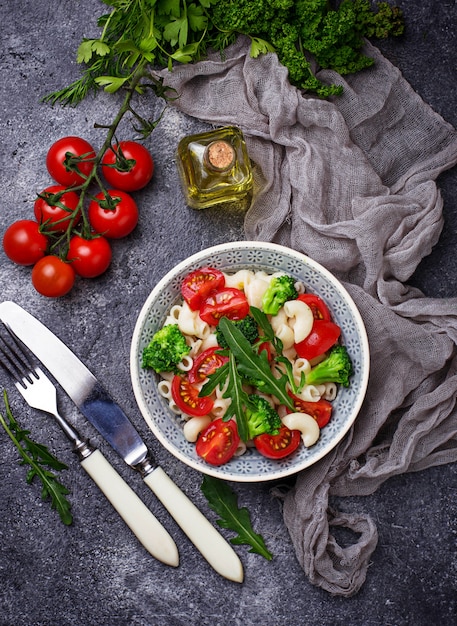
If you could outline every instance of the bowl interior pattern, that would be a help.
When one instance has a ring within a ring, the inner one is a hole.
[[[329,452],[346,434],[359,412],[367,387],[369,367],[369,350],[365,328],[360,315],[352,299],[338,280],[322,266],[302,254],[275,244],[242,241],[214,246],[190,257],[171,270],[155,287],[143,306],[134,330],[131,348],[131,377],[136,400],[143,416],[151,430],[165,448],[184,463],[203,473],[231,481],[248,482],[275,480],[293,474],[310,466]],[[220,467],[210,466],[196,455],[195,444],[187,442],[183,435],[181,419],[169,410],[167,402],[157,392],[158,376],[150,370],[143,369],[141,365],[142,351],[154,334],[162,325],[171,306],[181,300],[180,287],[183,279],[190,271],[208,265],[232,273],[244,269],[263,270],[269,273],[283,271],[304,283],[306,290],[321,296],[329,307],[334,320],[342,328],[342,339],[352,360],[354,371],[349,388],[339,388],[330,422],[321,432],[318,442],[310,448],[300,446],[296,453],[282,460],[270,460],[262,456],[254,449],[250,449],[243,455]]]

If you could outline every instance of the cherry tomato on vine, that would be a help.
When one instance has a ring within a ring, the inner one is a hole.
[[[240,320],[246,317],[249,312],[249,304],[243,291],[236,288],[227,287],[211,294],[208,297],[200,308],[200,318],[207,323],[214,326],[218,324],[222,316],[234,321]]]
[[[234,455],[239,444],[240,440],[235,421],[230,419],[226,422],[221,419],[215,419],[200,433],[196,443],[196,451],[198,455],[211,465],[218,466],[227,463]]]
[[[254,444],[259,453],[268,458],[273,459],[281,459],[293,453],[298,447],[301,441],[301,433],[297,430],[291,430],[284,425],[282,425],[278,434],[274,435],[265,433],[254,438]]]
[[[48,239],[40,230],[39,224],[33,220],[18,220],[10,225],[5,232],[3,238],[3,246],[5,253],[10,260],[17,264],[26,266],[35,264],[38,260],[45,256],[48,243]]]
[[[71,265],[58,257],[53,255],[47,255],[40,259],[33,267],[31,276],[33,285],[37,292],[47,297],[59,297],[68,293],[73,287],[75,280],[75,273]]]
[[[67,229],[71,215],[78,206],[79,197],[74,191],[65,191],[66,187],[59,185],[52,185],[43,190],[40,195],[45,197],[38,197],[34,204],[34,213],[38,222],[42,225],[46,222],[45,229],[49,231],[63,232]],[[76,215],[73,224],[78,224],[81,215]],[[60,203],[63,207],[52,204],[50,203],[54,201]],[[62,195],[54,196],[62,191]]]
[[[210,412],[214,404],[212,399],[208,397],[199,397],[199,390],[190,383],[187,377],[175,375],[172,381],[171,392],[174,401],[180,410],[189,415],[199,417],[206,415]]]
[[[140,143],[133,141],[122,141],[107,150],[102,158],[101,164],[104,177],[113,188],[119,189],[125,191],[134,191],[145,187],[152,178],[154,171],[154,161],[149,151]]]
[[[67,257],[76,273],[81,276],[87,278],[93,278],[99,276],[107,270],[110,264],[112,256],[111,246],[106,238],[99,236],[90,239],[86,239],[78,235],[74,235],[70,241]]]
[[[339,338],[341,333],[340,327],[331,321],[321,320],[315,319],[310,334],[302,341],[294,345],[296,351],[299,357],[309,360],[321,355],[331,348],[335,344]]]
[[[96,155],[94,150],[90,143],[83,139],[75,136],[68,136],[60,139],[51,145],[46,157],[46,166],[49,173],[56,182],[67,187],[78,185],[83,183],[93,168],[93,160]],[[69,161],[67,153],[72,157],[83,157],[83,160],[71,165]]]
[[[311,309],[315,319],[320,319],[328,321],[331,321],[331,315],[329,310],[326,304],[318,295],[310,293],[306,293],[298,295],[298,300],[302,301],[308,305]]]
[[[184,279],[181,288],[181,293],[184,299],[192,310],[198,310],[211,292],[215,291],[221,288],[225,285],[225,278],[222,272],[212,267],[203,267],[189,273]]]
[[[315,402],[306,401],[292,394],[289,394],[294,402],[295,411],[305,413],[312,416],[317,422],[320,429],[327,425],[330,420],[333,408],[331,403],[327,400],[321,399]],[[289,408],[287,412],[291,412]]]
[[[194,359],[192,368],[188,373],[188,379],[191,384],[200,383],[204,381],[207,377],[213,373],[224,364],[228,362],[228,357],[217,353],[221,348],[217,346],[215,347],[211,347],[205,350]]]
[[[118,239],[126,236],[133,231],[138,222],[139,214],[137,205],[135,201],[130,195],[122,190],[111,190],[106,191],[115,203],[115,208],[107,208],[107,200],[103,192],[98,193],[88,207],[88,218],[95,232],[102,234],[107,238],[112,239]]]

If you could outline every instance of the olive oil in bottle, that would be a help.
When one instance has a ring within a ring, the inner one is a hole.
[[[253,182],[251,164],[242,132],[237,127],[228,126],[216,130],[184,137],[178,144],[177,157],[178,170],[187,204],[192,208],[201,209],[222,204],[238,209],[246,210],[250,204]]]

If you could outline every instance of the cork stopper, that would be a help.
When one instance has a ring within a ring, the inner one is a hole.
[[[230,169],[233,165],[235,161],[235,150],[227,141],[221,140],[216,140],[208,145],[205,150],[204,159],[205,165],[209,168],[216,171],[224,171]]]

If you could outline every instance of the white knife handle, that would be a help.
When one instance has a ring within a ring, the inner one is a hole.
[[[241,561],[228,543],[209,521],[160,467],[144,477],[144,481],[155,494],[188,537],[212,567],[220,574],[231,581],[242,582],[244,576]]]
[[[176,567],[179,563],[178,551],[175,543],[167,531],[136,494],[110,464],[97,448],[81,461],[81,465],[98,486],[122,518],[147,550],[156,558],[166,564]]]

